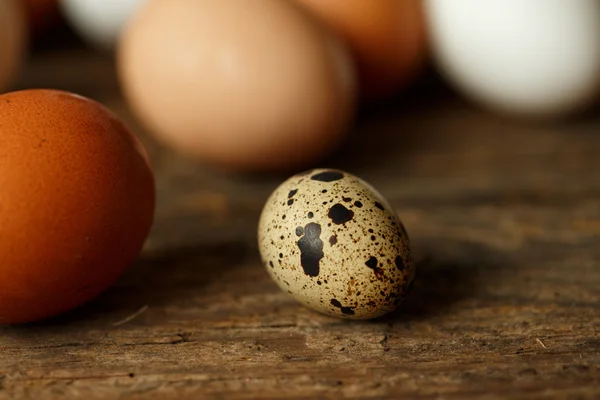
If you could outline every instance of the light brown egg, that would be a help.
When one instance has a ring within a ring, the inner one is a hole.
[[[427,53],[426,32],[421,0],[295,0],[309,10],[321,21],[346,40],[358,62],[363,97],[368,100],[381,99],[393,94],[412,81],[421,70]]]
[[[116,116],[97,102],[65,92],[50,90],[24,90],[0,95],[0,188],[0,312],[0,324],[15,324],[40,320],[72,309],[93,298],[111,285],[138,256],[152,225],[155,199],[154,180],[145,151],[139,141]]]
[[[19,0],[0,0],[0,93],[4,92],[13,82],[18,75],[26,54],[28,41],[27,30],[27,25]]]
[[[354,117],[356,81],[352,61],[345,47],[293,2],[274,0],[256,0],[249,2],[234,0],[148,0],[126,28],[119,46],[119,68],[123,90],[134,111],[156,137],[181,152],[204,162],[232,169],[260,171],[290,169],[309,164],[333,150],[344,138]]]

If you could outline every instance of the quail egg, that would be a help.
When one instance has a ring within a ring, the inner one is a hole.
[[[328,169],[316,169],[293,176],[281,184],[269,197],[261,212],[258,229],[258,244],[263,263],[269,275],[281,289],[309,308],[321,313],[345,319],[369,319],[379,317],[397,308],[410,288],[416,273],[408,235],[402,223],[389,204],[376,189],[362,179],[343,171]]]

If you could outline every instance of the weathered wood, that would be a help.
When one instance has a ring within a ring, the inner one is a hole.
[[[280,292],[261,267],[256,244],[256,223],[264,200],[284,177],[242,176],[215,171],[181,158],[153,142],[134,121],[119,94],[111,60],[102,55],[65,48],[59,55],[41,53],[35,57],[20,87],[47,86],[73,90],[104,102],[131,123],[149,147],[157,177],[159,199],[155,227],[139,262],[110,290],[80,309],[51,321],[25,326],[0,328],[0,399],[77,398],[211,398],[234,399],[267,398],[306,399],[328,398],[521,399],[598,399],[600,390],[600,114],[560,125],[530,126],[499,119],[467,106],[436,85],[416,88],[413,97],[361,118],[348,145],[326,164],[350,170],[373,183],[397,209],[412,238],[419,265],[415,289],[399,312],[375,321],[360,322],[342,321],[313,313]]]

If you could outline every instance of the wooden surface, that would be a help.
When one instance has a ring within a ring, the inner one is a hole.
[[[265,198],[285,177],[250,177],[215,172],[158,147],[135,123],[119,95],[111,59],[92,52],[64,48],[35,55],[19,87],[52,87],[71,90],[104,102],[131,123],[149,148],[158,183],[158,204],[155,227],[138,264],[107,292],[79,310],[53,320],[28,326],[0,328],[0,399],[128,398],[305,399],[331,398],[394,399],[600,399],[600,116],[597,112],[567,124],[539,127],[498,119],[460,101],[436,84],[423,84],[409,98],[360,118],[349,144],[325,165],[346,169],[370,181],[395,205],[411,236],[418,264],[415,288],[400,311],[376,321],[357,322],[337,320],[307,310],[278,289],[261,266],[256,243],[256,223]]]

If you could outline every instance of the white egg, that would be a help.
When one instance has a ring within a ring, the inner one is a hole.
[[[123,28],[144,0],[60,0],[61,9],[70,25],[87,41],[99,48],[107,50],[113,49]]]
[[[546,118],[566,116],[588,107],[597,97],[600,90],[600,1],[596,0],[426,0],[426,12],[434,58],[440,72],[456,89],[475,102],[496,111],[508,114]]]
[[[279,186],[268,199],[261,214],[258,229],[258,240],[260,253],[267,272],[281,289],[309,308],[325,314],[347,319],[368,319],[380,316],[392,311],[400,304],[410,288],[416,273],[408,235],[402,223],[388,202],[368,183],[357,177],[342,171],[317,169],[291,177]]]

